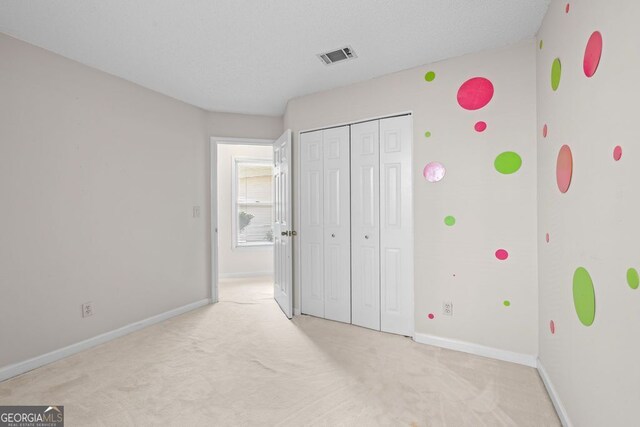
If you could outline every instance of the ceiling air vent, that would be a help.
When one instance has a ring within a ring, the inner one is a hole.
[[[357,56],[351,47],[347,46],[340,49],[320,54],[318,56],[326,66],[335,63],[350,59],[355,59]]]

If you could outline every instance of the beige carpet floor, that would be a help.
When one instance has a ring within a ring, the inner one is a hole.
[[[292,321],[287,320],[272,299],[272,290],[267,280],[235,280],[221,283],[220,303],[196,310],[0,383],[0,404],[64,404],[67,426],[143,426],[147,425],[272,426],[559,426],[559,421],[535,369],[415,343],[406,338],[306,316],[298,316]]]

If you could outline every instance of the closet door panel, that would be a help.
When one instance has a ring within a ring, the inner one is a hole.
[[[325,287],[324,318],[349,323],[351,319],[350,222],[350,162],[349,126],[323,130],[324,174],[324,237],[324,283]]]
[[[322,130],[317,132],[303,133],[300,137],[301,161],[301,218],[300,233],[301,255],[301,313],[324,317],[325,313],[324,302],[325,298],[324,279],[324,214],[323,203],[324,171]]]
[[[380,287],[379,216],[380,201],[379,196],[379,125],[378,120],[351,125],[351,242],[352,264],[351,268],[352,282],[352,323],[361,326],[373,329],[380,330]]]
[[[411,336],[413,332],[413,246],[411,215],[412,206],[411,159],[412,130],[410,115],[380,120],[380,249],[381,253],[380,262],[381,285],[380,290],[380,325],[382,331]]]

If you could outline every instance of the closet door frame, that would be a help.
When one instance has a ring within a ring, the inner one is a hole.
[[[369,117],[322,126],[311,127],[296,132],[296,140],[293,147],[297,150],[297,161],[294,167],[294,192],[295,196],[294,211],[294,227],[298,229],[301,222],[301,197],[303,189],[301,183],[302,172],[301,167],[302,162],[301,135],[310,132],[348,125],[352,125],[363,122],[386,119],[401,116],[410,116],[412,135],[411,133],[410,155],[412,167],[411,180],[412,194],[413,192],[415,170],[413,170],[413,111],[409,110],[384,115]],[[301,282],[302,276],[301,254],[302,254],[301,246],[298,241],[294,241],[294,252],[295,256],[294,269],[294,313],[300,316],[301,299],[301,295],[303,291]],[[411,315],[411,336],[415,339],[415,320],[414,271],[411,272],[411,304],[413,309]],[[410,226],[411,230],[411,239],[410,243],[412,258],[412,263],[415,256],[414,246],[413,219],[413,198],[411,201],[411,222]]]

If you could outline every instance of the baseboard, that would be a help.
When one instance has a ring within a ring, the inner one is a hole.
[[[425,334],[416,333],[413,338],[416,342],[435,346],[481,356],[528,366],[533,368],[537,367],[537,360],[535,355],[523,354],[481,345],[473,343],[451,339]]]
[[[539,358],[537,360],[537,366],[539,374],[543,382],[553,404],[556,410],[556,412],[561,422],[564,427],[572,427],[573,425],[570,420],[568,414],[561,401],[560,398],[551,381]]]
[[[224,273],[219,273],[218,278],[245,278],[256,277],[273,276],[273,271],[262,271],[258,272],[246,272]]]
[[[114,339],[131,333],[149,326],[209,304],[211,299],[206,298],[168,311],[124,326],[120,328],[116,329],[70,345],[30,359],[0,368],[0,382],[56,361]]]

